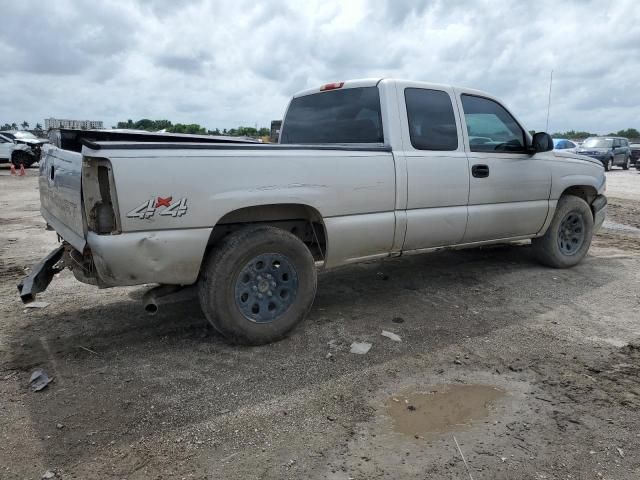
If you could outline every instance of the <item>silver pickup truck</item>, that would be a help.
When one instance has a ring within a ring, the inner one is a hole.
[[[281,339],[304,318],[315,297],[317,271],[373,259],[528,239],[541,263],[558,268],[574,266],[586,255],[593,235],[605,219],[606,207],[604,170],[599,160],[553,151],[553,142],[547,133],[530,134],[499,100],[484,92],[436,84],[388,79],[367,79],[328,84],[296,94],[289,103],[282,126],[279,144],[244,144],[159,141],[102,141],[80,137],[76,151],[47,146],[40,167],[41,212],[48,225],[57,231],[63,244],[36,266],[19,287],[24,302],[46,288],[54,273],[67,266],[81,282],[107,287],[153,283],[161,285],[147,296],[147,309],[155,312],[160,298],[180,295],[183,286],[197,294],[207,320],[231,342],[260,344]]]

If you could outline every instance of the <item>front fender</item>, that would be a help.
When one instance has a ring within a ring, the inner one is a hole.
[[[14,152],[18,151],[22,151],[32,156],[34,155],[32,150],[28,145],[24,144],[15,144],[11,151],[13,156]]]

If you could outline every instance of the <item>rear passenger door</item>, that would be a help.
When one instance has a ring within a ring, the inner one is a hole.
[[[462,242],[466,243],[534,235],[541,229],[547,216],[551,182],[551,168],[541,156],[526,153],[526,133],[512,115],[497,100],[470,93],[461,93],[459,102],[466,129],[464,140],[470,165],[470,180],[468,210],[469,216],[465,235]]]
[[[401,83],[397,90],[401,121],[402,153],[406,161],[407,181],[406,232],[402,250],[407,251],[459,243],[463,238],[467,221],[467,206],[469,183],[469,168],[462,140],[459,114],[456,107],[453,89],[443,88],[425,88],[419,84]]]

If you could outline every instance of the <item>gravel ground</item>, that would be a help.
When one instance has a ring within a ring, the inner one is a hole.
[[[0,479],[40,478],[48,470],[60,478],[97,479],[201,478],[436,479],[640,479],[640,234],[640,175],[636,170],[608,172],[608,193],[611,207],[607,225],[594,240],[589,256],[573,270],[552,270],[534,263],[528,246],[507,246],[416,256],[353,266],[320,275],[317,299],[307,322],[285,341],[259,348],[228,347],[207,326],[196,304],[169,305],[153,317],[145,316],[139,303],[144,287],[102,290],[78,283],[64,271],[38,299],[51,303],[44,309],[24,309],[14,287],[26,270],[56,245],[56,234],[45,231],[40,213],[35,169],[25,178],[15,178],[2,166],[0,176]],[[32,370],[43,367],[54,380],[45,390],[35,393],[27,387]],[[373,344],[364,356],[348,352],[354,340]],[[383,329],[400,335],[401,343],[380,335]]]

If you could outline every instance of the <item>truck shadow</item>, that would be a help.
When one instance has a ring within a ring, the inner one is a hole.
[[[48,465],[71,466],[86,459],[108,454],[115,446],[125,447],[140,438],[158,435],[277,398],[355,372],[363,372],[377,364],[454,345],[466,337],[485,335],[499,328],[529,320],[555,306],[558,287],[577,296],[613,280],[616,266],[600,267],[598,258],[591,258],[574,269],[561,271],[542,268],[532,260],[527,247],[514,246],[423,255],[357,265],[321,274],[316,302],[306,322],[287,339],[274,344],[254,348],[229,346],[207,326],[197,302],[165,306],[155,317],[146,316],[137,301],[119,301],[53,314],[43,311],[37,329],[16,331],[10,347],[10,357],[1,370],[16,369],[25,386],[32,367],[42,367],[56,380],[42,393],[26,392],[22,397],[27,412],[40,437],[52,436],[45,449]],[[375,347],[365,356],[349,354],[349,345],[354,341],[370,341]],[[404,339],[399,344],[380,337],[382,329],[394,331]],[[65,425],[64,430],[56,429],[57,422]]]

